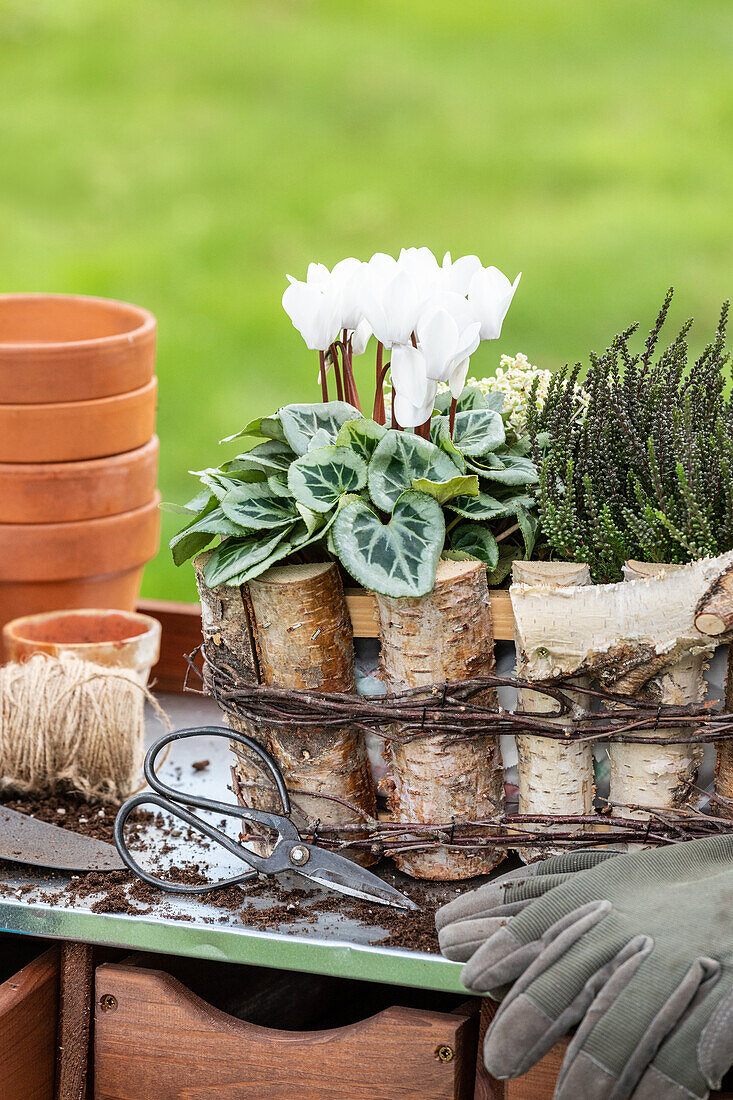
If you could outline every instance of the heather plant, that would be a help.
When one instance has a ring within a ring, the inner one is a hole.
[[[660,338],[673,295],[671,288],[642,349],[635,353],[629,346],[636,324],[616,336],[602,354],[592,354],[581,388],[581,363],[555,374],[540,409],[534,399],[528,402],[528,428],[541,481],[535,492],[545,539],[562,558],[588,562],[595,582],[619,581],[625,559],[681,563],[733,549],[733,407],[730,394],[730,357],[725,348],[729,303],[723,305],[717,330],[698,358],[691,362],[687,339],[693,320],[689,320],[666,348],[660,351]]]

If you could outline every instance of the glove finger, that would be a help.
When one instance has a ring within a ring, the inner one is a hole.
[[[521,911],[535,899],[544,895],[556,886],[561,885],[572,877],[572,873],[535,875],[527,877],[522,871],[517,871],[486,885],[468,896],[455,899],[436,912],[436,927],[439,932],[450,924],[460,921],[486,917],[512,916]],[[458,905],[461,902],[468,902],[465,906]]]
[[[579,849],[579,850],[560,853],[532,866],[537,868],[535,875],[573,873],[591,868],[608,859],[623,854],[620,850],[606,849]]]
[[[733,1063],[733,993],[728,982],[720,980],[719,969],[712,960],[699,959],[700,963],[707,964],[709,974],[702,982],[690,1006],[659,1048],[652,1062],[645,1071],[633,1095],[636,1100],[650,1100],[658,1095],[671,1100],[707,1097],[709,1088],[719,1089],[724,1075]]]
[[[466,963],[483,944],[499,930],[505,926],[510,918],[506,916],[497,917],[483,917],[470,920],[453,922],[439,932],[439,944],[442,955],[452,961]]]
[[[672,973],[669,968],[652,965],[649,937],[637,937],[648,942],[639,953],[640,959],[630,958],[601,990],[569,1045],[555,1090],[555,1100],[574,1100],[581,1095],[587,1100],[617,1100],[633,1095],[637,1099],[637,1088],[664,1040],[668,1037],[693,1002],[703,982],[719,964],[698,957],[686,969]],[[677,1100],[676,1081],[659,1073],[648,1076],[644,1086],[645,1100]],[[653,1090],[659,1087],[667,1089],[660,1093]]]
[[[483,1055],[489,1072],[500,1079],[514,1077],[528,1071],[581,1016],[595,994],[597,984],[604,979],[604,969],[624,944],[611,938],[592,936],[595,926],[602,922],[611,909],[608,901],[595,901],[572,912],[554,925],[542,939],[517,950],[489,973],[489,983],[481,982],[492,991],[516,978],[486,1035]],[[550,1003],[538,1001],[533,994],[544,978],[554,992]],[[482,952],[487,954],[488,942],[464,968],[464,984],[477,988],[466,980]],[[492,938],[496,940],[510,932],[510,928],[504,928]],[[516,973],[517,963],[523,963],[520,974]]]

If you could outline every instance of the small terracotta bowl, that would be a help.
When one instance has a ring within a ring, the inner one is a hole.
[[[88,661],[105,666],[121,666],[133,672],[141,686],[147,684],[151,668],[157,663],[160,654],[161,624],[154,618],[134,612],[97,609],[55,611],[18,618],[3,626],[3,639],[6,659],[19,662],[39,652],[55,656],[70,653]]]

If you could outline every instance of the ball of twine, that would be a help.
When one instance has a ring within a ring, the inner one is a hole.
[[[150,692],[136,680],[134,674],[121,667],[103,667],[70,655],[55,657],[39,654],[20,664],[0,666],[0,789],[22,793],[43,794],[73,790],[89,798],[118,801],[130,796],[140,782],[144,741],[144,705],[147,699],[170,729],[166,716]]]

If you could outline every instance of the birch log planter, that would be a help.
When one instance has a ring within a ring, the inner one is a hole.
[[[702,758],[702,747],[689,743],[657,746],[646,744],[613,743],[608,746],[610,769],[609,802],[628,808],[628,816],[645,817],[649,815],[632,808],[639,805],[652,808],[666,808],[679,807],[689,800]],[[704,673],[709,662],[710,648],[699,652],[690,649],[658,675],[650,677],[640,693],[641,697],[663,704],[683,706],[702,702],[705,696]],[[679,570],[684,566],[627,561],[624,567],[624,578],[627,582],[656,577]],[[667,728],[659,735],[667,738],[674,735],[674,729]]]
[[[338,569],[334,562],[273,567],[243,589],[223,587],[208,590],[201,574],[209,553],[197,557],[195,567],[202,604],[203,632],[210,660],[224,661],[246,680],[296,690],[355,693],[353,635]],[[245,722],[239,728],[263,741],[281,766],[296,814],[300,812],[301,823],[348,824],[376,816],[376,799],[363,733],[348,725],[335,730],[271,726],[256,728]],[[273,805],[262,785],[262,775],[235,744],[237,783],[247,803],[269,808]],[[374,862],[370,854],[358,854],[359,862]]]
[[[531,735],[520,735],[516,738],[518,758],[518,810],[520,814],[584,815],[593,813],[594,780],[592,748],[590,744],[568,743]],[[559,562],[516,561],[513,566],[512,600],[522,600],[521,585],[536,585],[546,589],[590,585],[590,573],[587,564]],[[560,703],[546,695],[528,690],[518,690],[517,710],[551,716],[560,712]],[[516,672],[518,678],[527,680],[538,679],[538,669],[535,661],[523,651],[521,638],[515,636],[517,659]],[[573,714],[557,718],[558,725],[569,725],[584,712],[586,701],[582,695],[568,692],[574,707]],[[544,857],[553,851],[522,849],[519,854],[527,862]],[[547,630],[562,631],[562,622],[547,622]],[[538,603],[538,614],[542,615],[542,605]],[[568,606],[563,614],[571,613]]]
[[[382,675],[389,692],[491,674],[494,666],[493,633],[485,565],[477,562],[440,561],[433,592],[419,598],[398,598],[376,595],[380,627]],[[402,743],[392,739],[386,744],[394,785],[391,801],[395,821],[431,822],[464,821],[495,816],[504,809],[503,766],[497,737],[476,736],[458,740],[451,736],[431,735]],[[504,852],[489,848],[476,854],[457,853],[442,846],[394,857],[399,868],[412,876],[426,879],[455,880],[487,873],[504,858]]]

